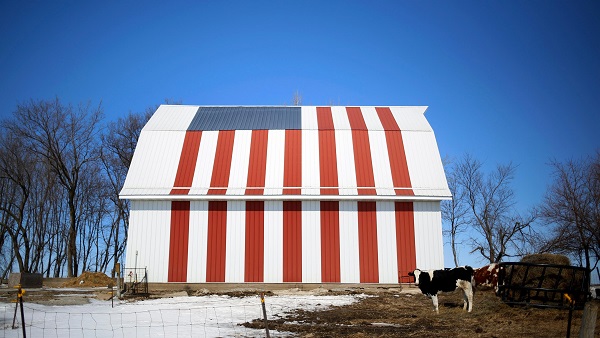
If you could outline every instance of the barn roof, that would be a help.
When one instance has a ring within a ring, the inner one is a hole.
[[[437,200],[451,198],[434,134],[424,115],[426,108],[418,106],[372,107],[258,106],[201,106],[161,105],[142,130],[128,174],[119,197],[126,199],[255,199],[266,200],[270,199],[403,200]]]

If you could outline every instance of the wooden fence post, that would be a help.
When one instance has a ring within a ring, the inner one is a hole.
[[[579,338],[593,338],[595,333],[596,320],[598,311],[598,302],[593,300],[585,303],[582,318],[581,327],[579,333]]]
[[[267,338],[270,338],[270,335],[268,327],[268,322],[267,318],[265,302],[264,297],[264,292],[261,292],[260,296],[261,298],[262,309],[264,320],[266,335]]]
[[[15,329],[16,327],[15,325],[17,313],[18,308],[20,307],[21,321],[23,337],[26,338],[26,332],[24,316],[23,301],[23,295],[25,294],[25,290],[21,288],[21,284],[20,284],[15,287],[18,289],[17,294],[16,306],[14,314],[13,321],[12,329]]]

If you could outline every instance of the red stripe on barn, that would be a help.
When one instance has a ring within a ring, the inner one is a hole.
[[[302,282],[302,201],[284,201],[283,204],[283,282]]]
[[[340,270],[340,245],[339,222],[339,201],[320,201],[320,208],[321,236],[321,281],[325,283],[330,282],[340,282],[341,277]]]
[[[317,107],[316,109],[318,128],[320,130],[335,130],[334,126],[332,114],[331,107]]]
[[[226,130],[222,131],[219,131],[211,180],[210,187],[207,194],[212,195],[224,195],[227,189],[229,180],[235,135],[235,131],[231,130]]]
[[[363,117],[360,107],[347,107],[346,110],[351,128],[353,130],[367,130],[366,124]]]
[[[302,176],[302,130],[285,130],[285,137],[284,162],[284,184],[283,195],[300,195],[301,193]],[[294,187],[292,188],[286,188],[288,187]]]
[[[360,108],[356,107],[347,107],[347,113],[352,131],[352,139],[357,183],[359,195],[376,195],[376,189],[363,189],[366,188],[374,188],[375,186],[372,160],[369,137],[366,125]]]
[[[171,214],[169,256],[168,275],[168,282],[186,282],[187,278],[188,247],[189,239],[189,227],[190,205],[190,201],[171,201]]]
[[[172,195],[188,195],[193,179],[202,133],[202,131],[187,131],[185,135],[184,142],[173,187],[170,193]]]
[[[413,196],[414,194],[411,183],[410,178],[401,131],[391,111],[389,107],[377,107],[376,110],[385,132],[387,147],[393,182],[395,188],[409,188],[407,189],[395,189],[397,195],[404,195]]]
[[[396,241],[396,245],[398,265],[399,282],[404,282],[399,277],[408,277],[408,272],[413,271],[416,267],[416,254],[414,228],[414,221],[413,202],[395,202]]]
[[[246,218],[245,241],[245,273],[244,282],[263,282],[264,270],[264,201],[246,201]]]
[[[376,202],[366,202],[358,202],[358,221],[359,243],[360,278],[360,283],[379,283],[378,258],[377,229],[376,208]]]
[[[207,261],[206,282],[225,282],[225,268],[226,246],[227,207],[227,201],[210,201],[208,205],[208,220],[207,243]]]
[[[262,195],[264,191],[265,180],[268,137],[268,130],[253,130],[251,137],[251,144],[249,158],[249,162],[246,195]]]
[[[317,107],[317,113],[319,145],[320,184],[322,195],[338,195],[337,159],[336,152],[335,134],[331,110],[331,107]]]

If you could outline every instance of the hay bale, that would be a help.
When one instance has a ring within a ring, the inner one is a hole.
[[[101,272],[93,272],[85,271],[80,276],[62,284],[63,287],[113,287],[115,284],[115,280],[109,277],[105,274]]]
[[[541,264],[567,265],[571,265],[569,258],[563,255],[547,253],[543,253],[539,254],[533,254],[525,256],[520,261],[526,263]]]

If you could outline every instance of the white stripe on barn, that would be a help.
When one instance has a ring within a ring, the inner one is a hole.
[[[252,135],[252,130],[236,130],[234,141],[228,185],[226,195],[243,195],[245,192],[245,188],[248,180],[249,164],[250,151]]]
[[[377,195],[395,195],[394,189],[390,189],[390,187],[394,187],[393,179],[391,170],[387,144],[386,141],[385,132],[377,130],[370,131],[369,132],[369,137],[372,161],[372,165],[374,177],[374,181],[376,189]]]
[[[339,204],[339,216],[340,252],[340,279],[348,282],[349,283],[360,283],[360,267],[359,250],[356,249],[359,247],[358,217],[357,202],[353,201],[341,201]]]
[[[266,188],[264,192],[265,195],[281,195],[284,179],[284,167],[285,163],[283,159],[285,155],[285,130],[269,130],[268,138],[266,162],[265,183],[265,187],[273,187],[271,188]]]
[[[396,236],[395,209],[394,202],[382,201],[377,203],[376,209],[377,221],[377,237],[378,255],[379,283],[396,283],[398,280],[398,272]]]
[[[338,173],[338,185],[340,186],[339,193],[341,195],[358,195],[357,183],[354,154],[351,130],[336,130],[335,132],[337,165]]]
[[[283,203],[280,201],[266,201],[264,209],[264,282],[269,283],[279,283],[283,282]]]
[[[305,283],[321,283],[321,244],[320,211],[319,201],[302,201],[302,281]]]
[[[190,282],[206,282],[207,258],[208,230],[208,201],[191,201],[190,206],[189,239],[188,250],[187,280]]]
[[[302,194],[305,195],[320,195],[320,178],[319,155],[319,145],[318,130],[302,130],[302,137]]]
[[[199,150],[191,189],[190,190],[190,195],[199,194],[204,196],[207,192],[211,182],[218,137],[218,131],[203,131],[202,134]]]
[[[244,271],[245,259],[245,201],[228,201],[227,206],[226,245],[225,266],[225,282],[241,283],[244,282],[245,270]]]

